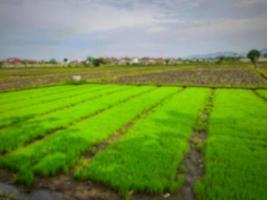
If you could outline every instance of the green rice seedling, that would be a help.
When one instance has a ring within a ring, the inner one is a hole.
[[[41,97],[45,95],[46,96],[57,94],[57,93],[70,91],[76,88],[74,86],[70,86],[60,85],[62,86],[44,87],[46,88],[29,89],[20,91],[4,92],[0,93],[0,105],[11,105],[17,102],[27,101],[28,100],[33,98],[37,98]]]
[[[63,153],[58,152],[53,154],[48,155],[45,157],[37,164],[33,167],[33,171],[39,174],[47,176],[50,174],[53,175],[62,170],[66,172],[67,170],[65,162],[66,160],[66,155]]]
[[[204,199],[204,193],[205,195],[204,189],[204,185],[202,181],[203,180],[197,180],[195,183],[194,188],[194,192],[198,198],[199,199]]]
[[[46,115],[40,116],[35,117],[35,118],[19,124],[15,126],[5,128],[0,130],[0,152],[7,151],[25,143],[33,140],[37,137],[44,136],[49,133],[54,132],[59,129],[62,129],[67,127],[72,123],[80,121],[82,118],[86,117],[115,105],[122,101],[138,94],[142,94],[147,91],[153,89],[153,87],[147,87],[125,86],[123,90],[119,87],[115,88],[120,88],[119,92],[110,95],[106,95],[102,91],[94,92],[98,95],[103,95],[102,97],[94,99],[84,103],[75,105],[71,107],[51,113]]]
[[[119,91],[126,88],[126,86],[119,86],[121,87],[113,86],[98,87],[98,85],[96,88],[92,87],[92,88],[89,87],[87,92],[84,92],[84,93],[80,95],[70,96],[59,98],[55,101],[48,102],[44,103],[42,103],[28,107],[23,107],[19,109],[15,109],[11,111],[4,113],[1,114],[0,119],[0,126],[1,128],[15,123],[22,122],[26,120],[34,117],[41,114],[45,114],[55,111],[53,110],[58,110],[63,109],[72,105],[78,104],[82,102],[86,102],[89,99],[94,98],[98,98],[98,97],[103,95],[103,94],[115,91]],[[34,102],[34,99],[30,100]]]
[[[267,101],[267,89],[259,89],[261,90],[256,90],[256,94],[257,93]]]
[[[204,106],[205,100],[209,94],[209,89],[188,88],[184,91],[176,95],[167,101],[160,107],[153,112],[142,118],[119,140],[104,150],[100,152],[91,160],[85,161],[76,168],[75,176],[81,179],[91,179],[110,186],[125,195],[129,190],[140,191],[145,191],[161,193],[165,191],[173,192],[178,190],[183,182],[184,176],[177,177],[177,168],[183,159],[188,147],[188,141],[192,132],[192,128],[195,122],[199,110]]]
[[[252,91],[246,90],[231,90],[221,89],[216,92],[213,111],[210,118],[209,130],[209,134],[207,142],[205,157],[204,198],[202,199],[215,200],[235,199],[242,200],[266,200],[267,198],[267,151],[267,128],[266,124],[267,116],[267,108],[266,103],[256,96]]]
[[[34,179],[34,177],[32,173],[26,168],[21,168],[19,172],[17,173],[15,178],[17,183],[21,183],[26,185],[30,185]]]
[[[25,101],[20,100],[20,101],[13,102],[10,104],[1,104],[0,107],[1,111],[1,115],[3,115],[3,113],[10,112],[14,112],[14,110],[18,110],[22,108],[24,109],[27,108],[31,109],[32,106],[37,105],[41,105],[46,103],[64,99],[81,95],[92,92],[98,88],[99,89],[104,88],[104,87],[100,85],[91,86],[85,85],[87,86],[82,86],[71,89],[72,90],[68,89],[67,91],[59,91],[56,93],[48,95],[44,95],[37,97],[32,98],[24,100]]]
[[[53,174],[58,171],[63,169],[64,170],[79,160],[82,153],[89,149],[95,144],[100,142],[117,131],[124,125],[140,113],[158,103],[163,99],[176,92],[177,88],[171,87],[173,88],[160,88],[128,100],[100,114],[86,120],[84,120],[67,129],[48,136],[25,147],[22,147],[0,158],[0,165],[7,167],[19,173],[23,169],[27,168],[32,174]],[[109,101],[112,101],[113,97],[111,95]],[[56,162],[56,165],[49,163]]]

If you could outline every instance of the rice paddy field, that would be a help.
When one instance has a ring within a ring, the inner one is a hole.
[[[94,67],[84,67],[80,66],[72,67],[46,67],[42,66],[36,67],[6,68],[0,68],[0,91],[7,91],[45,86],[49,86],[59,84],[63,84],[70,80],[72,75],[80,75],[84,81],[92,83],[104,83],[129,84],[133,85],[137,84],[148,85],[163,85],[167,86],[171,85],[180,86],[188,86],[217,87],[215,88],[225,87],[229,88],[233,87],[257,89],[258,88],[266,88],[267,82],[267,66],[266,62],[260,62],[256,71],[251,63],[242,63],[244,62],[216,64],[215,62],[209,63],[202,62],[193,64],[188,63],[184,63],[173,65],[161,65],[119,66],[121,65]]]
[[[72,85],[68,84],[0,93],[0,198],[7,199],[6,195],[10,195],[17,199],[31,198],[30,194],[37,190],[46,190],[47,194],[54,195],[52,199],[157,199],[220,200],[267,200],[267,89],[231,89],[200,87],[164,86],[143,85],[91,84]]]

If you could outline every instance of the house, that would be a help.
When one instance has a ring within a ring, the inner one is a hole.
[[[72,66],[76,66],[80,64],[79,60],[72,60],[68,62],[68,65]]]
[[[163,58],[156,58],[144,57],[140,59],[140,62],[146,65],[153,64],[164,64],[164,62],[165,62]]]
[[[130,62],[130,64],[138,64],[139,63],[139,59],[137,58],[132,58]]]
[[[18,65],[23,64],[23,61],[21,59],[13,57],[14,58],[8,58],[6,61],[7,64],[12,65]]]
[[[121,65],[127,65],[131,63],[131,58],[127,57],[123,57],[119,59],[118,64]]]
[[[113,65],[118,64],[119,61],[120,60],[115,57],[107,57],[105,58],[104,59],[105,63],[108,64]]]
[[[178,61],[174,58],[170,58],[169,60],[169,64],[176,64],[177,62]]]

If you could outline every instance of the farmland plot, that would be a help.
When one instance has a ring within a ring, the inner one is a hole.
[[[52,94],[59,93],[63,91],[74,89],[76,87],[69,85],[70,86],[65,86],[65,85],[63,86],[58,86],[42,88],[35,89],[31,89],[13,92],[9,92],[3,93],[0,94],[1,98],[0,101],[1,105],[4,103],[14,104],[14,100],[15,102],[27,100],[31,98],[35,98]]]
[[[214,109],[211,116],[209,128],[209,134],[205,158],[206,173],[204,179],[204,185],[203,190],[200,190],[199,194],[202,199],[217,200],[233,199],[248,200],[263,200],[267,199],[267,195],[266,191],[267,185],[267,150],[266,146],[267,142],[267,126],[266,122],[267,116],[267,107],[265,102],[250,91],[242,90],[218,90],[215,96]]]
[[[34,104],[35,100],[35,98],[29,100],[29,102],[33,102],[33,105],[29,105],[27,106],[22,104],[20,108],[10,110],[1,114],[0,119],[0,126],[1,128],[12,124],[21,121],[35,117],[36,115],[45,114],[52,112],[56,110],[64,109],[66,107],[75,105],[81,103],[88,101],[86,100],[94,99],[100,97],[105,94],[108,94],[112,92],[118,91],[124,89],[128,89],[124,86],[119,87],[117,86],[97,86],[95,87],[89,87],[86,91],[82,91],[82,94],[78,95],[77,93],[67,96],[64,94],[59,95],[56,100],[46,102],[37,104]],[[80,87],[75,88],[79,91]],[[5,105],[6,104],[1,105],[4,107]]]
[[[209,89],[201,89],[189,88],[170,99],[154,112],[136,123],[123,138],[95,156],[93,160],[85,161],[76,169],[76,177],[84,179],[92,179],[109,185],[123,193],[131,189],[139,191],[147,190],[154,192],[163,192],[164,190],[173,191],[177,190],[183,181],[183,177],[176,177],[177,172],[177,168],[183,157],[188,147],[188,140],[191,134],[194,123],[198,112],[204,105],[205,100],[209,93]]]
[[[79,96],[87,93],[87,94],[97,90],[97,89],[106,88],[102,86],[92,85],[91,87],[85,86],[80,86],[75,88],[71,87],[65,87],[62,91],[62,87],[61,90],[58,90],[53,93],[43,94],[41,94],[37,96],[32,96],[32,95],[27,97],[27,95],[22,99],[17,99],[9,100],[9,102],[1,104],[1,113],[6,112],[13,110],[17,110],[23,108],[30,107],[34,105],[43,104],[50,102],[53,102],[59,100],[70,98],[75,96]],[[19,97],[19,95],[16,96]]]
[[[74,105],[65,109],[59,110],[46,115],[37,116],[33,119],[27,121],[23,121],[15,126],[5,128],[0,130],[0,152],[8,150],[31,140],[37,137],[40,137],[49,133],[57,131],[59,129],[63,129],[76,122],[93,114],[106,109],[113,106],[134,96],[140,94],[140,95],[154,88],[152,87],[139,87],[133,86],[131,87],[129,86],[125,88],[127,90],[121,90],[113,94],[111,99],[109,95],[103,95],[102,97],[94,99],[84,103]],[[102,92],[98,91],[97,94],[102,94]],[[91,97],[88,94],[87,97]]]
[[[190,186],[190,191],[193,196],[194,180],[201,178],[195,185],[195,192],[200,200],[222,200],[226,199],[249,200],[267,200],[266,192],[267,184],[267,147],[267,130],[266,121],[267,117],[266,90],[262,89],[255,90],[191,88],[143,86],[103,85],[89,84],[76,86],[71,85],[59,86],[13,92],[0,93],[0,174],[4,167],[12,172],[12,181],[24,184],[32,184],[35,180],[35,176],[39,177],[33,186],[25,187],[30,190],[40,184],[40,180],[45,180],[50,184],[51,180],[63,176],[63,185],[66,177],[76,183],[83,184],[83,180],[96,182],[106,186],[104,190],[113,189],[126,197],[134,191],[133,199],[146,194],[149,200],[154,198],[153,194],[160,194],[167,192],[171,194],[170,199],[175,199],[187,184],[188,174],[190,168],[183,163],[192,149],[192,139],[198,131],[208,132],[208,138],[204,137],[199,150],[205,154],[201,161],[203,173],[195,178]],[[205,116],[205,109],[209,109]]]
[[[130,99],[113,108],[107,110],[100,114],[82,121],[69,128],[50,135],[39,141],[35,142],[28,146],[19,148],[13,152],[0,158],[0,164],[10,168],[18,172],[17,180],[26,183],[30,183],[33,179],[33,174],[40,174],[45,175],[54,174],[59,171],[65,171],[79,159],[82,153],[93,145],[101,141],[110,135],[115,134],[117,130],[141,112],[159,103],[163,99],[169,97],[177,92],[177,88],[174,87],[170,88],[167,87],[163,88],[159,88],[151,92],[146,93],[143,95]],[[112,95],[109,99],[112,100]]]
[[[266,101],[267,101],[267,90],[265,89],[259,89],[261,90],[256,90],[256,94],[257,94],[261,97]]]

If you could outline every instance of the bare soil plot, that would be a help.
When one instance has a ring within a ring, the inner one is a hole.
[[[251,88],[262,87],[266,87],[267,81],[257,73],[254,69],[247,67],[225,67],[217,66],[209,67],[205,66],[205,67],[186,68],[176,69],[178,70],[163,71],[159,73],[153,73],[142,75],[131,76],[121,77],[113,81],[117,83],[138,84],[154,84],[173,85],[196,86],[221,87],[246,87]]]
[[[174,66],[120,66],[92,67],[77,67],[69,68],[63,67],[59,68],[33,68],[11,69],[0,69],[0,91],[5,91],[44,86],[59,84],[63,84],[70,80],[72,75],[81,75],[83,80],[93,83],[113,83],[142,84],[165,85],[192,86],[226,87],[258,88],[256,87],[267,88],[267,82],[264,76],[267,67],[263,64],[260,64],[257,70],[257,72],[251,64],[242,63],[232,64],[224,64],[220,65],[216,64],[203,64],[186,64]]]

